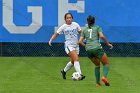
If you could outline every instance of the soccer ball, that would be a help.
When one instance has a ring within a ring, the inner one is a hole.
[[[74,81],[79,80],[81,79],[81,76],[79,72],[74,72],[72,75],[72,80],[76,80]]]

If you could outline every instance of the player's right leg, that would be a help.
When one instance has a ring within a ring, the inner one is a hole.
[[[66,72],[72,68],[74,64],[74,60],[71,59],[71,61],[67,63],[65,67],[63,67],[65,68],[61,70],[61,72],[63,79],[66,79]],[[70,46],[65,45],[65,50],[68,55],[72,50],[73,48]]]
[[[105,52],[102,57],[101,56],[100,60],[102,63],[104,67],[103,68],[103,75],[102,80],[105,84],[106,86],[110,86],[108,79],[107,81],[107,77],[109,70],[109,65],[108,58]]]

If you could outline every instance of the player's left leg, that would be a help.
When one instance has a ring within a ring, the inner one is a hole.
[[[64,80],[65,78],[66,80],[66,72],[72,68],[73,66],[74,61],[69,61],[71,62],[68,62],[63,70],[61,70],[61,72]]]
[[[82,74],[79,61],[78,55],[74,49],[73,51],[72,51],[68,54],[72,61],[73,59],[74,61],[74,67],[77,73],[78,71],[81,75],[81,80],[82,80],[86,77],[83,75]]]
[[[100,82],[100,60],[94,57],[89,59],[95,64],[95,72],[96,84],[97,88],[98,86],[102,86],[102,84]]]

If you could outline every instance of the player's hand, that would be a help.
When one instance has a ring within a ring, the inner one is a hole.
[[[53,45],[51,44],[52,42],[50,39],[49,44],[51,46]]]
[[[111,44],[106,45],[110,47],[111,50],[113,47],[113,45]]]

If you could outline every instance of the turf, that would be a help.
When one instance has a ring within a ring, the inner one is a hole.
[[[109,80],[111,85],[110,87],[106,87],[104,84],[102,87],[95,87],[94,67],[94,66],[87,57],[80,57],[80,62],[82,71],[85,76],[86,74],[86,79],[82,81],[74,81],[71,79],[71,75],[74,71],[73,67],[67,74],[67,80],[63,80],[61,76],[60,71],[65,65],[69,60],[69,58],[67,57],[0,57],[0,93],[140,93],[140,87],[139,89],[140,83],[140,73],[139,75],[140,67],[140,58],[138,57],[127,57],[111,57],[109,58],[110,64],[110,71],[108,77]],[[101,73],[102,71],[102,66],[101,68]]]

